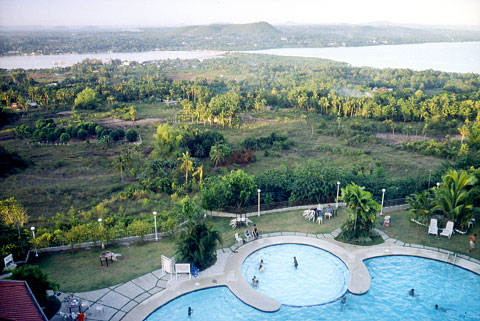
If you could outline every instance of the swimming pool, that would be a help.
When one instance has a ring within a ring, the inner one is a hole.
[[[246,305],[235,297],[227,287],[217,287],[189,293],[177,298],[156,310],[145,320],[149,321],[172,320],[213,320],[217,321],[230,320],[240,321],[245,320],[363,320],[410,320],[414,319],[431,320],[480,320],[480,293],[480,276],[474,273],[452,265],[428,259],[406,256],[385,256],[364,261],[371,275],[371,286],[369,291],[362,295],[347,294],[346,304],[342,304],[340,300],[321,305],[305,307],[295,307],[284,305],[275,313],[265,313]],[[407,292],[413,287],[418,296],[410,297]],[[188,305],[194,309],[192,316],[188,319],[187,312]],[[435,304],[448,310],[444,312],[433,309]]]
[[[254,275],[259,281],[258,287],[253,287],[267,296],[274,298],[282,304],[296,306],[304,306],[322,304],[336,300],[341,297],[347,292],[349,277],[349,272],[346,266],[340,259],[326,251],[316,247],[297,244],[282,244],[262,248],[250,254],[242,264],[242,273],[246,281],[250,283]],[[259,272],[259,261],[263,259],[265,272]],[[294,256],[300,264],[295,268],[293,262]]]

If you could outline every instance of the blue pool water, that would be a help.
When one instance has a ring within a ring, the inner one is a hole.
[[[146,321],[175,320],[213,320],[217,321],[230,320],[240,321],[255,320],[377,320],[480,320],[480,276],[466,270],[441,262],[421,258],[404,256],[391,256],[371,259],[365,262],[372,279],[370,291],[363,295],[347,294],[346,305],[339,300],[322,305],[303,307],[295,307],[284,305],[276,313],[265,313],[248,306],[239,300],[225,287],[218,287],[189,293],[170,302],[157,310],[148,317]],[[194,309],[192,316],[188,319],[187,312],[188,305]],[[415,287],[416,297],[409,297],[408,291]],[[445,312],[433,309],[435,304],[447,309]]]
[[[295,244],[282,244],[263,248],[250,254],[242,265],[242,273],[246,281],[250,283],[254,274],[259,281],[257,290],[285,305],[304,306],[322,304],[336,300],[344,295],[348,289],[349,271],[342,261],[328,252],[315,247]],[[259,272],[259,264],[263,259],[265,272]],[[294,255],[299,263],[298,268],[294,267],[293,260]]]

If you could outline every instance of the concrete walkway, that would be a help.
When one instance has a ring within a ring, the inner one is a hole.
[[[390,238],[383,231],[377,230],[385,241],[383,244],[368,247],[351,245],[335,241],[334,239],[340,232],[340,228],[329,234],[310,234],[294,232],[287,232],[264,234],[259,239],[249,242],[244,245],[235,245],[230,248],[217,250],[217,261],[215,265],[200,273],[198,278],[189,279],[186,275],[179,276],[178,281],[173,275],[165,275],[160,269],[122,284],[99,290],[73,294],[87,304],[84,308],[88,320],[116,320],[141,321],[160,306],[181,295],[196,290],[218,286],[226,286],[242,301],[260,310],[267,311],[277,311],[281,305],[275,300],[265,296],[251,287],[241,274],[241,265],[244,259],[251,253],[263,247],[276,244],[289,243],[307,244],[318,247],[330,252],[340,258],[348,266],[350,273],[350,281],[348,288],[351,293],[361,294],[367,292],[370,286],[370,276],[363,262],[367,258],[390,255],[410,255],[424,257],[451,263],[480,274],[480,261],[465,255],[458,255],[450,251],[413,244],[406,244],[398,240]],[[52,320],[63,320],[58,313]],[[61,312],[68,312],[67,308],[62,304]]]

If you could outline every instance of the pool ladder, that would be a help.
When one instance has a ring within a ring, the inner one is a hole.
[[[454,253],[452,265],[453,264],[454,266],[457,258],[457,253]],[[450,253],[449,253],[445,262],[449,263],[448,262],[450,256]]]

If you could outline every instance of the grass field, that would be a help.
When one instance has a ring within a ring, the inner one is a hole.
[[[476,249],[470,255],[467,251],[469,247],[469,236],[476,232],[480,236],[480,225],[476,224],[468,233],[463,235],[455,232],[450,239],[443,236],[436,236],[432,234],[428,235],[428,227],[425,227],[412,222],[409,215],[408,211],[399,211],[397,212],[388,213],[391,217],[391,227],[387,227],[383,226],[383,219],[379,218],[376,223],[376,227],[388,234],[391,237],[399,240],[405,243],[411,243],[440,248],[471,256],[477,259],[480,259],[480,250]],[[439,234],[441,230],[444,226],[439,226]]]
[[[34,165],[24,171],[6,178],[0,178],[0,199],[14,197],[23,204],[35,225],[39,217],[48,217],[73,207],[78,210],[88,210],[102,201],[113,197],[132,182],[121,182],[119,173],[114,167],[113,162],[128,145],[116,144],[104,150],[97,147],[93,138],[91,144],[83,141],[73,141],[66,145],[44,145],[32,144],[27,140],[10,139],[1,142],[7,149],[16,151],[24,157],[33,161]],[[254,174],[283,165],[292,167],[303,164],[310,160],[323,160],[332,165],[358,172],[370,172],[382,165],[387,175],[394,177],[417,176],[427,173],[441,163],[441,159],[398,150],[389,145],[374,140],[370,143],[349,145],[343,138],[322,134],[323,129],[337,126],[336,120],[328,119],[316,114],[298,110],[282,110],[251,114],[257,121],[243,124],[240,128],[226,129],[201,125],[194,125],[200,128],[217,129],[236,147],[248,136],[266,136],[273,132],[286,135],[295,145],[288,151],[274,151],[267,157],[264,151],[256,151],[257,161],[243,168],[247,173]],[[153,118],[162,121],[171,120],[179,110],[179,106],[167,107],[161,103],[150,104],[142,103],[137,105],[139,119]],[[147,206],[134,200],[127,204],[112,204],[113,209],[127,208],[123,214],[134,215],[165,207],[169,195],[148,196],[151,204]],[[146,156],[152,150],[156,126],[154,122],[141,125],[133,124],[134,128],[141,134],[143,143],[142,148]],[[85,111],[55,119],[65,125],[70,120],[99,121],[108,114]],[[36,119],[52,116],[46,110],[19,121],[16,126],[22,123],[33,124]],[[226,169],[239,168],[235,165]],[[350,120],[343,120],[345,124]]]

